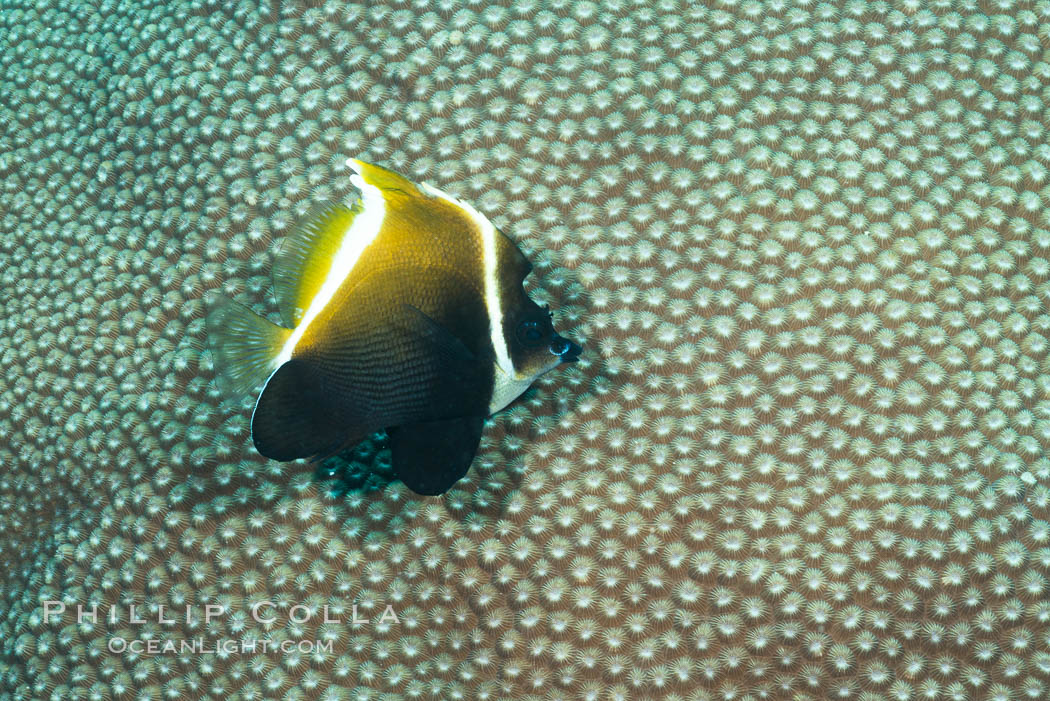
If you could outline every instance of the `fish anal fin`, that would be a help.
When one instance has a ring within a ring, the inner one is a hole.
[[[348,436],[348,417],[328,400],[322,374],[307,361],[292,358],[271,375],[257,402],[251,424],[252,439],[258,452],[264,456],[279,461],[287,461],[303,458],[326,457],[336,452],[355,436]]]
[[[276,298],[285,326],[295,327],[327,278],[333,261],[357,214],[362,211],[362,203],[357,202],[351,207],[331,203],[315,207],[302,219],[296,230],[283,241],[274,263],[273,278]]]
[[[250,393],[266,380],[276,367],[276,359],[292,331],[274,324],[246,307],[227,299],[220,299],[205,317],[209,346],[214,355],[218,384],[223,391],[233,396]]]
[[[394,472],[415,493],[431,496],[442,494],[447,491],[466,474],[479,445],[484,423],[484,416],[473,416],[396,426],[388,429]]]

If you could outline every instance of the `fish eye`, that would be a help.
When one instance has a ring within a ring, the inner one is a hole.
[[[543,329],[540,322],[536,320],[525,320],[518,325],[516,332],[518,340],[524,345],[528,347],[533,347],[541,344],[544,337]]]

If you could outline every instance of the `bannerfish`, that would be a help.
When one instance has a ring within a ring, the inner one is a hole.
[[[258,453],[275,460],[322,459],[341,452],[381,429],[387,430],[394,472],[411,490],[424,495],[442,494],[466,473],[478,447],[485,417],[507,406],[545,372],[578,359],[583,348],[554,331],[550,311],[537,305],[526,293],[522,283],[533,267],[516,245],[474,207],[426,183],[417,184],[390,170],[351,158],[351,182],[362,194],[352,205],[330,204],[310,214],[284,242],[275,259],[272,282],[283,325],[277,325],[229,299],[218,302],[207,318],[209,341],[218,371],[231,391],[245,395],[262,385],[251,419],[251,436]]]

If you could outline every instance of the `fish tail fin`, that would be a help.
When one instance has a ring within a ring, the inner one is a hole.
[[[213,354],[217,380],[220,388],[226,393],[237,396],[247,394],[258,388],[278,367],[278,357],[292,330],[276,325],[244,306],[230,300],[222,299],[217,302],[207,316],[206,323],[209,345]]]

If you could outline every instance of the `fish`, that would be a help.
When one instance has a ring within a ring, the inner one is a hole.
[[[251,438],[258,453],[275,461],[322,460],[342,452],[382,429],[387,433],[394,473],[414,493],[431,496],[444,493],[466,474],[479,446],[485,419],[510,404],[542,374],[579,359],[583,347],[554,331],[552,313],[527,296],[523,283],[534,267],[515,243],[471,205],[427,183],[416,184],[400,173],[356,159],[350,159],[351,182],[361,194],[352,204],[328,203],[309,213],[277,251],[272,272],[274,294],[282,323],[278,324],[231,300],[219,299],[206,317],[208,340],[222,385],[234,395],[258,394],[251,419]]]

